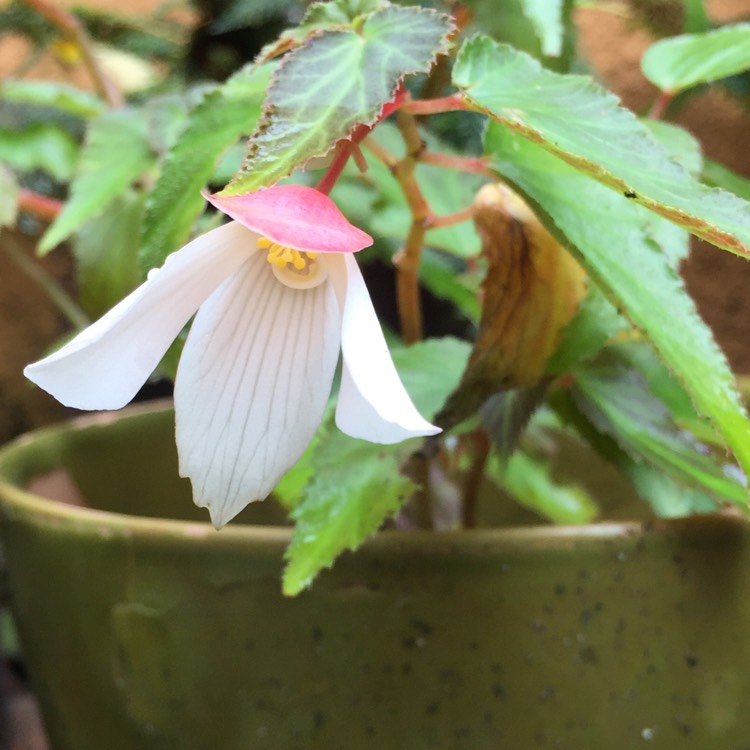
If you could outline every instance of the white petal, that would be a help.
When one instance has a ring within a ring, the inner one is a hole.
[[[418,413],[400,379],[392,360],[363,278],[354,257],[341,255],[330,257],[329,268],[341,303],[343,297],[342,343],[343,363],[342,378],[336,413],[336,425],[346,434],[373,442],[388,444],[398,442],[411,437],[437,434],[441,429],[430,424]]]
[[[264,499],[307,447],[320,422],[327,402],[340,348],[340,311],[330,282],[308,290],[291,289],[278,281],[262,254],[255,255],[209,298],[196,316],[179,365],[175,390],[176,428],[181,475],[191,478],[196,505],[209,508],[214,526],[221,527],[250,502]]]
[[[202,235],[168,257],[161,268],[150,273],[147,281],[102,317],[49,357],[26,367],[24,372],[27,377],[67,406],[83,409],[118,409],[130,401],[157,365],[171,343],[200,305],[219,285],[257,249],[257,236],[238,223],[233,222]]]

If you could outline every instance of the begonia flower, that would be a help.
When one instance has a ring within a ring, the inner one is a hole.
[[[330,199],[312,188],[288,184],[238,196],[207,196],[210,202],[235,220],[198,237],[168,257],[161,268],[150,272],[145,283],[55,353],[25,368],[25,375],[67,406],[83,409],[118,409],[129,402],[154,370],[170,345],[197,310],[178,366],[174,394],[180,475],[191,478],[195,503],[209,509],[214,526],[221,527],[250,502],[265,498],[304,452],[321,421],[329,397],[340,351],[343,357],[335,424],[348,435],[378,443],[395,443],[410,437],[436,434],[439,430],[420,416],[404,388],[395,369],[363,279],[352,253],[372,244],[371,237],[349,223]]]

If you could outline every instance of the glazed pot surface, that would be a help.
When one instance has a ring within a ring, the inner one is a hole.
[[[29,669],[55,750],[334,750],[346,748],[387,750],[468,749],[688,747],[736,750],[750,748],[750,724],[743,707],[750,690],[750,580],[750,534],[746,523],[726,516],[654,523],[440,533],[385,532],[320,576],[312,589],[291,600],[280,595],[280,578],[289,529],[235,524],[217,533],[191,504],[189,483],[177,478],[171,410],[140,410],[105,416],[35,433],[0,452],[1,526],[15,616]],[[22,489],[40,476],[71,484],[71,499],[88,507],[48,500]]]

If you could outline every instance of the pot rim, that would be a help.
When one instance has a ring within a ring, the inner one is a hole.
[[[35,444],[40,439],[71,430],[84,430],[144,414],[172,410],[171,400],[158,400],[130,406],[120,410],[87,414],[25,433],[0,448],[0,507],[1,523],[10,518],[32,519],[35,524],[69,530],[83,535],[140,537],[144,540],[179,539],[216,547],[252,544],[285,548],[290,542],[293,529],[289,526],[256,525],[233,523],[217,531],[208,520],[204,522],[133,515],[70,504],[34,493],[4,478],[1,472],[3,463],[15,453]],[[728,526],[748,527],[748,520],[730,512],[674,518],[663,518],[646,521],[604,521],[581,525],[559,525],[547,524],[507,527],[437,531],[425,530],[384,530],[367,540],[367,546],[413,546],[419,548],[448,547],[455,552],[458,547],[474,548],[507,544],[513,547],[566,547],[585,540],[595,543],[638,538],[644,533],[705,533],[707,527],[717,531]]]

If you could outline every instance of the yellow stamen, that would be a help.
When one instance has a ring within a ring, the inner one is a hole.
[[[287,270],[291,272],[306,275],[310,272],[310,268],[314,263],[318,253],[312,252],[301,251],[286,247],[273,242],[267,238],[261,237],[257,243],[260,248],[267,250],[267,261],[281,270]]]

